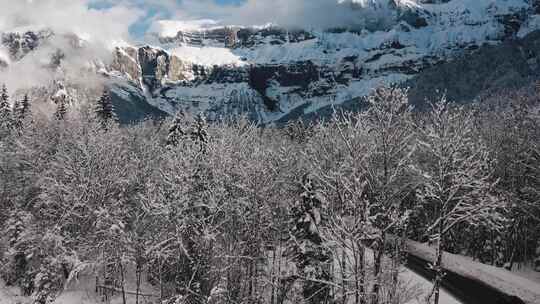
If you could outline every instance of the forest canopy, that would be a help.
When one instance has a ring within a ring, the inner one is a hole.
[[[0,277],[9,285],[18,286],[37,303],[49,303],[60,294],[65,283],[89,264],[99,284],[119,289],[125,298],[125,275],[134,267],[138,290],[143,280],[157,288],[160,299],[175,303],[398,303],[413,296],[414,290],[400,281],[399,270],[403,262],[402,241],[408,239],[431,243],[440,253],[431,268],[437,274],[430,300],[437,302],[443,274],[440,261],[444,252],[466,255],[483,263],[512,269],[521,263],[535,263],[540,268],[540,124],[538,96],[534,89],[490,96],[469,105],[457,105],[441,96],[420,112],[410,106],[406,90],[394,87],[379,88],[366,98],[367,109],[359,113],[335,113],[331,119],[314,123],[295,121],[283,127],[258,126],[242,118],[210,122],[201,114],[119,126],[107,91],[83,110],[71,107],[69,101],[58,101],[53,116],[32,112],[32,102],[28,97],[12,102],[5,86],[0,97],[0,230]]]

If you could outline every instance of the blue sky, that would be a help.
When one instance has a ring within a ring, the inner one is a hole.
[[[131,25],[130,32],[134,37],[141,37],[149,28],[156,19],[168,19],[174,17],[174,11],[171,10],[171,6],[176,4],[176,7],[172,9],[180,9],[182,4],[182,0],[126,0],[132,5],[136,6],[144,12],[142,17],[134,24]],[[106,9],[111,7],[120,1],[112,0],[91,0],[90,5],[91,8]],[[247,0],[213,0],[218,6],[229,6],[240,5]]]
[[[153,28],[159,30],[159,20],[177,20],[182,21],[206,19],[212,19],[223,25],[251,26],[256,25],[276,24],[287,27],[308,29],[344,26],[355,23],[362,19],[362,12],[350,8],[354,0],[0,0],[0,27],[9,29],[34,24],[45,25],[56,31],[76,32],[82,36],[105,42],[113,40],[127,40],[144,41],[144,34]]]
[[[265,25],[271,23],[286,27],[310,29],[317,28],[326,28],[346,26],[361,26],[363,21],[370,12],[357,9],[353,6],[357,0],[75,0],[85,3],[95,12],[95,8],[118,14],[121,9],[134,11],[133,14],[124,17],[124,34],[129,28],[129,35],[136,40],[145,39],[144,34],[155,25],[157,21],[171,19],[180,21],[203,19],[212,19],[224,25]],[[108,21],[119,24],[122,20],[112,17],[107,17]],[[52,1],[76,1],[74,0],[48,0]],[[375,18],[375,15],[368,18]]]

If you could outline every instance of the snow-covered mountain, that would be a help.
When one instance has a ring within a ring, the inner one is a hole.
[[[390,21],[379,30],[332,29],[324,31],[300,29],[291,30],[272,25],[253,27],[221,26],[210,20],[187,22],[163,21],[153,37],[157,47],[146,46],[116,49],[114,68],[145,88],[149,102],[167,112],[184,111],[206,111],[211,114],[246,113],[254,119],[267,122],[281,119],[293,112],[311,113],[332,104],[339,104],[367,94],[375,86],[385,83],[401,82],[411,79],[427,68],[449,61],[465,52],[479,48],[482,44],[498,44],[506,40],[516,39],[537,28],[536,4],[526,0],[487,0],[417,1],[406,0],[383,2],[393,4],[390,9],[382,8]],[[364,6],[383,1],[355,1],[359,5]]]
[[[305,115],[313,115],[330,106],[343,104],[369,93],[372,88],[381,84],[410,82],[427,70],[475,51],[485,45],[497,45],[519,39],[540,28],[540,2],[531,0],[349,0],[344,2],[352,9],[366,11],[365,20],[348,28],[314,29],[284,28],[277,25],[251,26],[227,26],[211,20],[185,21],[161,21],[154,32],[148,36],[148,44],[115,46],[111,61],[103,64],[98,61],[92,63],[94,70],[106,77],[118,104],[135,102],[147,110],[153,107],[173,115],[177,111],[206,112],[211,118],[231,114],[244,114],[257,121],[270,122]],[[0,65],[7,65],[39,47],[40,41],[47,40],[51,33],[29,31],[18,35],[3,32],[0,53]],[[63,56],[59,53],[57,57],[59,65]]]

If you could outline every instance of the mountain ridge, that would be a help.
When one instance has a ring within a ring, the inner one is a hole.
[[[121,96],[132,96],[135,91],[139,102],[145,108],[155,108],[172,115],[178,111],[189,112],[205,112],[210,119],[231,115],[247,115],[250,119],[263,123],[285,120],[293,116],[312,116],[327,108],[341,105],[366,95],[376,86],[393,83],[407,83],[425,71],[488,45],[499,45],[509,41],[515,41],[540,28],[539,6],[537,1],[514,0],[479,0],[472,4],[464,0],[436,1],[390,1],[395,4],[387,17],[392,20],[390,28],[385,25],[379,30],[355,30],[334,28],[325,30],[290,29],[273,25],[254,27],[220,25],[209,21],[201,21],[192,26],[184,22],[182,30],[161,29],[161,34],[153,34],[153,44],[115,46],[109,62],[93,61],[92,70],[105,77],[105,81],[122,103]],[[19,43],[20,48],[33,45],[31,41],[25,44]]]

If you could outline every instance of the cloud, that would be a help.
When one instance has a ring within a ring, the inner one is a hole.
[[[339,27],[360,28],[372,25],[383,26],[391,20],[391,6],[389,0],[255,0],[247,0],[240,4],[228,5],[221,5],[212,0],[183,0],[181,4],[176,5],[175,19],[184,20],[206,18],[218,20],[225,24],[242,25],[260,25],[270,23],[288,27],[313,28],[328,28]]]
[[[41,42],[40,47],[18,60],[11,60],[8,68],[0,71],[0,83],[5,83],[13,90],[49,84],[61,75],[75,82],[86,65],[96,59],[101,59],[107,61],[112,55],[111,49],[115,45],[121,44],[130,39],[128,27],[139,19],[143,13],[141,9],[128,2],[116,1],[117,5],[106,7],[95,7],[97,0],[0,0],[0,33],[19,33],[23,34],[27,31],[51,30],[54,35]],[[50,68],[51,58],[60,49],[64,54],[61,71]],[[0,51],[0,58],[6,59],[7,51],[4,46]],[[78,40],[73,35],[82,39]]]
[[[87,39],[99,42],[107,42],[114,39],[129,39],[128,26],[136,21],[141,16],[142,11],[131,5],[117,5],[104,9],[90,8],[89,5],[97,1],[93,0],[0,0],[0,31],[6,31],[21,28],[29,27],[33,28],[40,27],[47,27],[59,33],[67,32],[76,34]]]
[[[0,0],[0,33],[16,31],[24,33],[26,30],[51,29],[56,35],[38,49],[19,61],[11,63],[8,69],[0,72],[0,82],[8,82],[14,89],[49,83],[57,76],[44,66],[59,48],[65,54],[62,73],[76,79],[82,67],[96,58],[105,60],[111,56],[111,47],[125,41],[131,40],[129,29],[134,26],[143,31],[152,23],[165,19],[183,20],[210,19],[216,20],[225,25],[263,25],[269,23],[290,27],[313,28],[348,27],[364,27],[369,23],[379,24],[387,21],[381,16],[388,16],[388,0],[222,0],[218,2],[214,0]],[[74,47],[69,34],[74,34],[84,40],[84,48]],[[6,50],[0,48],[0,58],[6,58]]]

